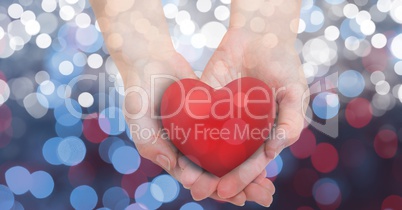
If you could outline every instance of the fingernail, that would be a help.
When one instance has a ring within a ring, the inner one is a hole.
[[[170,169],[170,161],[168,157],[164,155],[158,155],[156,158],[156,162],[162,167],[166,170],[170,171],[171,167]]]
[[[237,206],[242,206],[240,207],[245,206],[245,204],[245,203],[242,204]]]

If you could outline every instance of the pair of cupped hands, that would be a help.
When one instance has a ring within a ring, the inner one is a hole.
[[[163,168],[180,182],[185,188],[189,189],[194,200],[202,200],[209,197],[217,200],[226,201],[242,207],[246,201],[253,201],[266,207],[271,205],[275,188],[272,182],[266,178],[266,166],[286,147],[297,141],[303,128],[305,107],[308,102],[302,95],[306,93],[307,87],[306,82],[298,55],[294,48],[294,42],[282,41],[280,37],[268,37],[250,32],[241,28],[229,28],[215,52],[207,64],[200,79],[197,77],[188,62],[176,51],[171,43],[166,43],[167,47],[155,54],[149,56],[144,71],[133,71],[123,77],[126,89],[134,86],[139,87],[149,93],[154,87],[156,101],[151,103],[147,113],[139,119],[132,119],[126,115],[126,119],[129,125],[137,124],[142,129],[158,130],[162,129],[161,120],[151,118],[151,111],[158,112],[164,90],[174,81],[170,80],[156,83],[151,87],[151,76],[160,74],[167,75],[180,79],[189,78],[198,79],[214,88],[222,87],[239,77],[252,77],[260,79],[276,90],[275,98],[277,105],[278,114],[275,129],[285,134],[281,139],[274,136],[263,144],[249,159],[227,174],[220,178],[206,171],[194,164],[179,152],[171,142],[164,140],[158,136],[154,136],[150,139],[134,139],[137,149],[142,156],[149,159]],[[138,113],[142,108],[140,104],[135,102],[143,100],[140,95],[134,92],[127,92],[125,100],[125,108],[127,113]]]

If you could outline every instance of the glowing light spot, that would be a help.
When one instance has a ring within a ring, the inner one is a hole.
[[[365,81],[363,76],[358,72],[354,70],[348,70],[344,72],[339,76],[339,85],[338,89],[344,96],[349,97],[355,97],[361,94],[365,87]]]
[[[100,113],[98,123],[99,121],[100,128],[106,133],[112,135],[117,135],[125,131],[125,119],[123,113],[121,109],[116,107],[108,107]]]
[[[402,75],[402,61],[399,61],[395,63],[394,68],[395,73],[399,75]]]
[[[372,114],[372,109],[369,101],[365,99],[361,98],[356,98],[351,101],[348,104],[345,111],[345,116],[348,123],[353,127],[357,128],[361,128],[365,126],[371,121],[372,117],[371,112]]]
[[[219,22],[211,21],[206,24],[201,28],[201,32],[206,38],[206,46],[210,48],[217,48],[221,41],[227,30],[225,26],[221,23]]]
[[[179,193],[180,189],[178,182],[173,178],[169,175],[160,175],[153,180],[150,189],[151,193],[155,199],[161,202],[165,203],[170,202],[176,199]]]
[[[75,54],[74,53],[73,60],[74,65],[79,66],[77,67],[82,67],[86,65],[87,63],[87,59],[88,59],[86,54],[81,52],[79,52]]]
[[[376,33],[378,34],[373,35],[371,39],[371,43],[373,47],[377,48],[381,48],[385,47],[387,43],[387,39],[385,35],[380,33]]]
[[[178,9],[176,5],[171,3],[167,3],[169,4],[164,5],[163,10],[166,18],[171,19],[175,18],[178,12]]]
[[[392,53],[396,58],[401,59],[402,59],[402,48],[399,46],[402,46],[402,34],[400,34],[393,38],[393,39],[391,43],[391,48],[390,48]]]
[[[204,208],[199,204],[194,202],[190,202],[185,204],[179,209],[182,210],[204,210]]]
[[[82,109],[78,102],[72,99],[68,98],[69,99],[65,99],[64,104],[55,108],[54,111],[54,115],[57,121],[58,122],[62,125],[66,126],[70,126],[75,124],[79,121],[81,120],[82,113]]]
[[[42,149],[42,154],[45,160],[49,163],[53,165],[58,165],[62,164],[58,156],[57,149],[59,144],[63,139],[59,137],[55,137],[46,141]]]
[[[39,48],[44,49],[48,48],[51,44],[52,42],[52,38],[47,34],[43,33],[43,34],[38,35],[36,39],[36,43]]]
[[[338,153],[335,147],[328,143],[321,143],[319,144],[318,144],[314,152],[311,156],[311,161],[313,165],[316,170],[322,173],[328,173],[334,170],[337,166],[339,159]]]
[[[124,209],[129,205],[130,199],[127,193],[123,188],[119,187],[110,187],[104,194],[102,200],[103,205],[108,208],[111,209]]]
[[[23,9],[21,5],[16,3],[12,4],[8,7],[8,15],[12,18],[16,19],[20,18],[23,12]]]
[[[322,119],[329,119],[335,117],[338,113],[340,105],[339,103],[339,99],[337,94],[326,92],[325,92],[318,94],[313,100],[313,110],[316,115]]]
[[[186,35],[190,35],[194,33],[195,29],[195,25],[193,21],[189,20],[185,20],[181,22],[180,26],[180,30],[182,34]]]
[[[304,129],[301,134],[299,140],[294,143],[294,144],[290,146],[290,150],[295,157],[299,159],[302,159],[307,158],[314,152],[316,145],[316,138],[314,134],[308,129]]]
[[[69,61],[64,61],[59,64],[59,70],[61,74],[67,76],[73,73],[74,69],[74,65]]]
[[[212,5],[212,4],[211,0],[197,0],[196,6],[199,11],[204,13],[209,11],[211,9]]]
[[[28,21],[25,25],[25,30],[27,33],[27,34],[31,35],[35,35],[39,33],[40,31],[41,26],[40,25],[36,20],[32,20]]]
[[[148,210],[148,208],[142,204],[140,203],[135,203],[133,204],[132,204],[128,206],[126,206],[128,207],[124,209],[126,210]]]
[[[9,98],[10,94],[10,89],[7,83],[4,81],[0,79],[0,106],[4,104]]]
[[[228,7],[223,5],[221,5],[217,7],[216,8],[214,11],[214,15],[217,20],[223,21],[229,18],[230,14],[230,11]]]
[[[51,95],[55,90],[55,86],[53,82],[49,80],[45,80],[47,81],[42,82],[39,87],[39,88],[42,93],[42,94],[47,95]]]
[[[377,82],[375,88],[376,92],[381,95],[385,95],[389,93],[390,89],[390,86],[388,82],[384,80]]]
[[[75,22],[78,27],[82,28],[86,28],[90,26],[91,22],[91,18],[88,14],[84,13],[82,13],[78,14],[75,18]]]
[[[54,184],[53,177],[52,179],[51,175],[44,171],[37,171],[33,173],[32,174],[32,187],[31,185],[30,191],[33,195],[35,197],[39,199],[45,198],[47,197],[53,192]]]
[[[323,205],[329,205],[334,204],[341,195],[341,193],[338,184],[333,180],[328,178],[324,178],[319,180],[314,184],[313,189],[313,195],[315,200],[319,203]]]
[[[11,209],[13,206],[15,201],[14,200],[14,196],[11,190],[7,187],[3,185],[0,185],[0,209]]]
[[[151,209],[155,209],[159,208],[162,204],[163,203],[154,198],[151,192],[151,186],[155,184],[153,184],[149,182],[147,182],[142,184],[136,189],[135,194],[135,199],[137,203],[139,203],[143,204],[146,208]],[[155,192],[158,187],[160,192],[162,191],[157,185],[152,187],[154,188],[153,192],[154,190]]]
[[[84,92],[80,94],[78,98],[78,101],[81,106],[87,108],[93,105],[94,101],[94,99],[92,95],[93,94],[91,94],[87,92]]]
[[[384,199],[381,206],[381,209],[397,209],[401,207],[402,205],[402,197],[398,195],[390,195]]]
[[[33,183],[33,181],[30,172],[25,168],[20,166],[16,166],[11,168],[6,171],[5,176],[6,182],[10,189],[14,194],[19,195],[26,193],[31,187]]]
[[[282,159],[280,155],[278,155],[275,159],[268,164],[265,169],[267,171],[267,175],[266,177],[272,178],[278,176],[281,171],[283,167],[283,163]]]
[[[331,25],[332,26],[328,26],[325,30],[325,38],[330,41],[334,41],[339,38],[340,33],[339,29],[335,26]]]
[[[350,19],[355,18],[357,15],[359,11],[358,7],[354,4],[348,3],[350,4],[346,4],[343,9],[343,12],[345,16],[346,17]]]
[[[75,11],[73,7],[68,5],[65,5],[60,8],[59,14],[60,18],[64,20],[64,21],[68,21],[74,18],[75,14]]]
[[[383,129],[385,130],[380,130],[375,137],[374,142],[374,148],[379,157],[386,159],[394,157],[397,151],[398,147],[398,139],[396,134],[394,131]]]
[[[92,54],[88,57],[88,61],[87,62],[89,66],[90,67],[94,69],[97,69],[101,67],[103,63],[103,58],[98,54]]]
[[[59,144],[57,148],[57,153],[59,158],[62,163],[68,166],[71,166],[79,164],[84,158],[86,154],[86,149],[85,145],[82,140],[77,137],[73,136],[65,138],[59,143]]]
[[[72,206],[76,209],[94,209],[98,201],[98,197],[94,189],[89,186],[85,185],[83,185],[74,189],[71,193],[70,198],[70,202]]]
[[[376,26],[374,22],[370,20],[366,20],[361,23],[360,28],[361,32],[365,35],[371,35],[375,32],[376,28]]]
[[[121,147],[116,149],[113,153],[112,158],[111,156],[111,161],[114,167],[119,173],[124,174],[129,174],[133,173],[139,168],[140,164],[140,157],[136,149],[132,147],[128,146],[123,146]]]

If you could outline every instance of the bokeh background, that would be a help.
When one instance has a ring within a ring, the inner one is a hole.
[[[237,209],[238,207],[209,199],[194,203],[189,192],[159,167],[140,157],[127,132],[120,107],[123,97],[122,82],[115,66],[108,54],[89,4],[84,0],[1,0],[0,8],[0,209],[157,209],[199,210],[204,209]],[[402,99],[402,0],[327,0],[323,1],[303,0],[299,32],[296,47],[302,60],[306,77],[313,93],[309,111],[311,125],[304,129],[299,141],[279,155],[266,169],[268,178],[274,180],[276,191],[271,209],[402,209],[402,155],[401,151]],[[191,64],[197,73],[201,72],[226,30],[230,13],[230,0],[163,0],[164,10],[175,47]],[[244,209],[264,209],[253,203],[247,203]],[[276,10],[273,6],[263,9]]]

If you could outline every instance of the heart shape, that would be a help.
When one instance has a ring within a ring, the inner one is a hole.
[[[231,82],[221,89],[215,89],[199,80],[191,79],[184,79],[171,84],[166,90],[162,98],[161,107],[161,114],[163,126],[173,144],[187,157],[196,164],[211,173],[219,177],[223,176],[238,166],[251,156],[270,136],[275,116],[275,103],[272,91],[265,83],[260,80],[249,77],[244,77]]]

